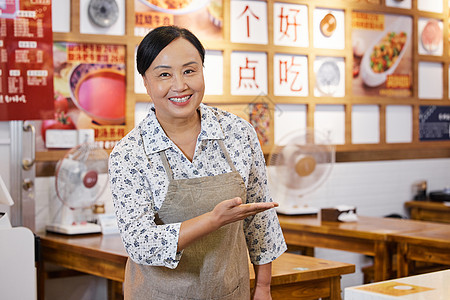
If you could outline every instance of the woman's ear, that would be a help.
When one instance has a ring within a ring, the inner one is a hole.
[[[148,86],[147,79],[145,77],[145,75],[141,75],[142,77],[143,82],[145,87],[147,91],[147,93],[149,93],[149,89],[148,91],[149,88]]]

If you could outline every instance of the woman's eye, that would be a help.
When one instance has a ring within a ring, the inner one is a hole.
[[[163,77],[168,77],[171,75],[168,73],[162,73],[158,76]]]
[[[187,70],[186,69],[185,74],[190,74],[194,72],[194,70]]]

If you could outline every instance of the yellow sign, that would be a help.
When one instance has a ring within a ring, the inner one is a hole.
[[[359,29],[376,30],[383,31],[384,29],[385,20],[384,19],[384,15],[380,14],[372,14],[360,12],[353,12],[352,15],[352,28],[355,29]]]
[[[426,291],[433,290],[433,288],[431,288],[402,283],[391,281],[389,282],[384,282],[377,284],[363,285],[365,286],[357,287],[356,289],[388,295],[393,296],[402,296]]]

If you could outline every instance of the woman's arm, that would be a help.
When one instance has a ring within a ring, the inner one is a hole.
[[[178,251],[185,249],[188,245],[227,224],[242,220],[248,217],[264,211],[278,206],[278,204],[273,202],[242,204],[242,199],[238,197],[227,200],[225,200],[219,203],[212,211],[191,219],[182,222],[178,240]]]
[[[255,284],[254,288],[252,292],[252,300],[271,300],[270,288],[272,273],[272,263],[268,263],[261,265],[253,265],[255,273]]]
[[[111,192],[118,226],[123,243],[130,258],[135,262],[143,265],[162,266],[173,268],[177,266],[182,253],[177,251],[178,234],[181,223],[155,225],[155,207],[153,195],[154,191],[148,180],[154,173],[142,146],[138,144],[139,139],[138,132],[134,130],[119,143],[110,154],[109,165],[109,172]]]

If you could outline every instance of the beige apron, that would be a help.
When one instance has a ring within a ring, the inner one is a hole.
[[[137,264],[129,258],[127,262],[124,286],[125,299],[153,299],[162,300],[195,299],[246,300],[250,299],[249,274],[247,248],[243,228],[243,220],[224,226],[190,245],[185,249],[178,265],[175,269]],[[221,201],[239,196],[245,203],[246,199],[246,192],[245,185],[240,175],[236,170],[221,140],[217,140],[233,172],[218,175],[198,178],[174,180],[173,175],[164,151],[160,152],[161,159],[170,181],[166,197],[155,219],[156,224],[167,224],[185,221],[210,211]]]

